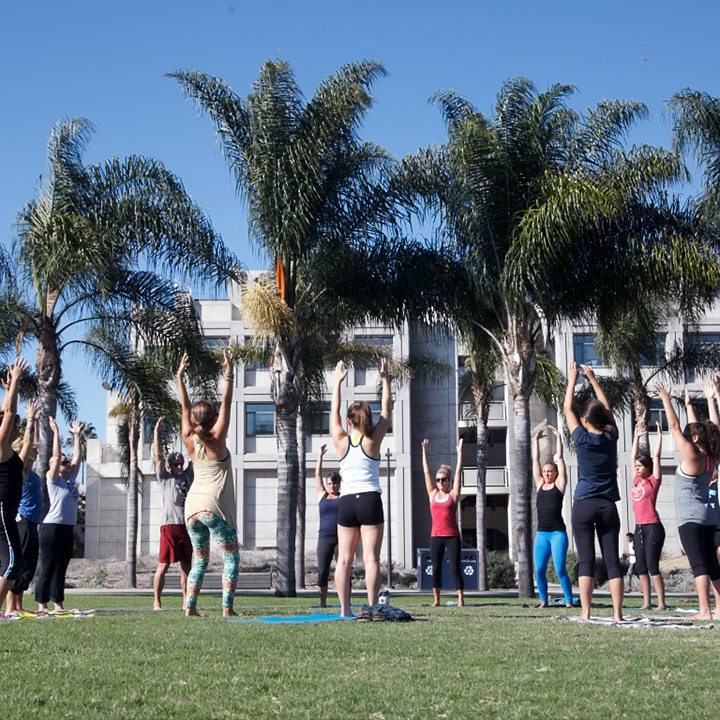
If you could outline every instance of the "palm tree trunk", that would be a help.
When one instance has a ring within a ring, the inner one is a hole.
[[[522,393],[513,398],[514,416],[514,466],[511,478],[513,548],[514,559],[517,564],[519,597],[534,597],[532,558],[531,473],[530,418],[529,397]]]
[[[61,375],[61,362],[57,336],[53,326],[49,325],[38,335],[38,349],[36,361],[36,371],[41,415],[38,426],[38,455],[36,463],[38,474],[43,480],[43,515],[47,513],[49,506],[49,497],[46,484],[44,479],[47,475],[52,454],[53,434],[50,428],[48,418],[56,416],[57,408],[58,388]]]
[[[640,422],[646,422],[649,412],[650,400],[644,387],[640,383],[636,383],[633,388],[633,402],[634,418],[636,425]],[[638,451],[651,456],[648,435],[644,434],[639,437]],[[635,458],[631,458],[631,467],[634,460]],[[652,431],[652,428],[647,429]]]
[[[299,468],[297,438],[297,408],[289,412],[278,405],[276,422],[277,436],[277,466],[278,476],[276,541],[277,545],[277,578],[275,595],[281,597],[296,597],[295,557],[295,548],[297,517],[298,480]]]
[[[138,522],[138,491],[139,487],[138,466],[138,453],[140,430],[139,432],[140,419],[133,408],[128,417],[129,472],[128,480],[126,554],[126,583],[128,587],[133,588],[137,587],[136,573],[137,569],[137,544]]]
[[[478,553],[478,590],[487,591],[487,558],[486,535],[486,486],[487,464],[488,433],[486,424],[481,414],[482,408],[478,408],[476,460],[477,466],[476,528],[476,542]]]
[[[297,522],[295,556],[295,571],[297,587],[305,589],[305,544],[306,522],[306,444],[305,423],[302,413],[298,413],[297,424],[299,477],[297,503]]]

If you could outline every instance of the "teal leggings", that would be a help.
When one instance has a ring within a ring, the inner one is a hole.
[[[209,560],[211,535],[216,543],[223,559],[222,587],[223,588],[222,601],[223,607],[232,608],[239,569],[239,553],[237,532],[223,519],[208,511],[193,514],[186,522],[187,528],[193,547],[193,563],[187,582],[187,608],[195,608]]]

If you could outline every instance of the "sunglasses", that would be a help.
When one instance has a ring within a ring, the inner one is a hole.
[[[65,460],[61,460],[60,465],[63,466],[67,466],[71,465],[71,464],[70,460],[64,459]]]
[[[450,478],[449,478],[445,476],[441,476],[443,477],[438,477],[435,479],[437,483],[438,482],[449,482]]]

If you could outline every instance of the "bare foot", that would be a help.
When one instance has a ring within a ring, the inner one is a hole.
[[[153,609],[154,611],[158,611],[162,610],[161,602],[155,601],[153,605]]]
[[[548,607],[547,602],[542,602],[537,605],[536,604],[536,608],[546,608]]]
[[[57,612],[63,613],[68,612],[64,607],[62,604],[55,603],[54,611]]]
[[[348,613],[341,613],[341,617],[343,618],[352,617],[354,618],[355,617],[354,613],[350,612]]]
[[[698,612],[698,613],[691,615],[690,614],[690,619],[697,620],[708,620],[713,619],[713,616],[709,613],[702,613]],[[720,619],[720,618],[716,618],[716,619]]]
[[[464,607],[465,604],[464,601],[458,601],[458,607]]]
[[[667,605],[663,605],[658,605],[656,608],[657,611],[665,611],[668,609]]]
[[[229,607],[224,607],[223,610],[223,617],[225,618],[232,617],[236,617],[239,615],[238,614],[233,608]]]
[[[200,613],[198,612],[196,608],[186,608],[185,613],[187,618],[188,617],[200,617]]]
[[[652,606],[650,605],[644,605],[639,608],[640,611],[647,611],[652,610]]]
[[[440,603],[438,602],[433,602],[431,606],[432,607],[439,607],[440,605]]]
[[[580,619],[582,621],[589,621],[590,619],[590,615],[589,611],[587,612],[581,612]]]
[[[623,622],[624,619],[621,613],[617,615],[613,615],[613,620],[616,622]]]

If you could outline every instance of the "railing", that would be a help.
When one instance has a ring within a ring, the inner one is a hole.
[[[509,486],[507,469],[504,465],[497,467],[488,467],[486,470],[486,488],[503,488]],[[462,487],[477,487],[477,467],[463,467],[463,476]]]
[[[507,413],[506,404],[502,401],[491,401],[488,416],[488,422],[501,422],[507,420]],[[459,406],[459,421],[463,423],[468,423],[475,424],[475,407],[470,403],[461,403]]]

